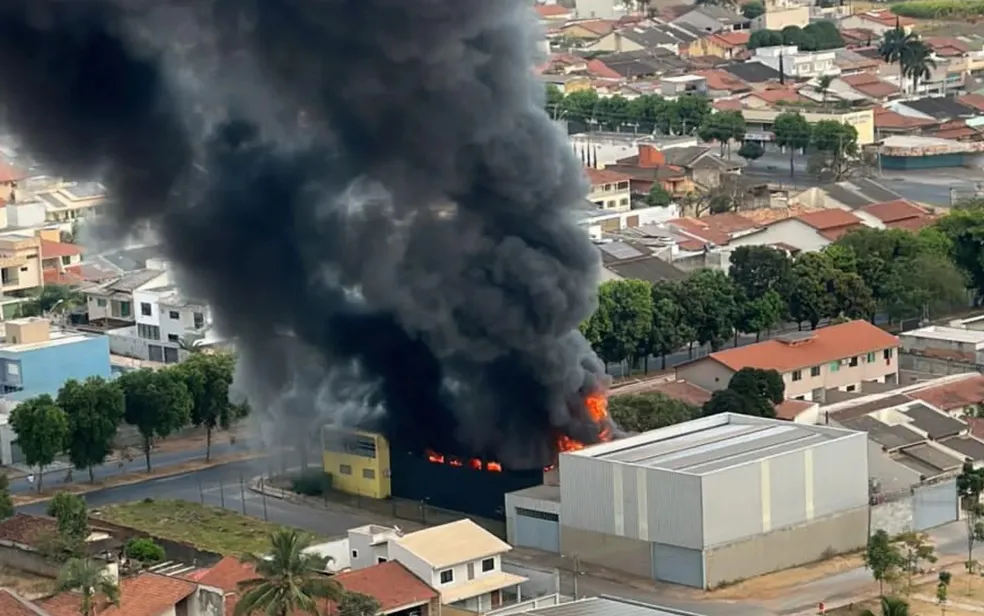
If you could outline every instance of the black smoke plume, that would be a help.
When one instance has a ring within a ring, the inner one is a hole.
[[[235,339],[240,358],[238,383],[275,429],[297,436],[312,434],[326,420],[381,428],[403,447],[485,456],[519,468],[543,465],[552,459],[558,433],[591,443],[599,435],[584,406],[584,396],[604,386],[604,369],[576,328],[594,309],[598,255],[570,213],[586,189],[575,155],[542,109],[543,89],[532,73],[537,33],[527,0],[203,0],[194,3],[73,0],[6,0],[0,4],[0,72],[4,120],[37,156],[68,177],[103,177],[113,196],[109,217],[120,235],[142,226],[154,227],[189,290],[209,302],[224,333]],[[199,34],[194,49],[171,43],[181,33],[161,32],[164,9],[181,16]]]

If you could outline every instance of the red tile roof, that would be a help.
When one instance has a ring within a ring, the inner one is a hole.
[[[794,218],[819,231],[831,231],[847,227],[855,227],[863,224],[861,219],[847,211],[836,208],[828,208],[805,213],[799,215]]]
[[[623,76],[609,67],[601,60],[594,59],[587,62],[587,72],[591,75],[595,77],[607,79],[622,79]]]
[[[783,102],[790,103],[802,102],[807,100],[792,88],[772,88],[753,92],[747,95],[746,98],[751,97],[755,97],[772,104]]]
[[[103,602],[97,602],[94,616],[159,616],[196,591],[197,585],[186,580],[150,573],[142,573],[134,577],[123,578],[120,584],[120,607]],[[72,592],[63,592],[39,602],[39,605],[53,616],[77,616],[79,612],[79,594]]]
[[[81,256],[83,252],[82,247],[72,243],[46,240],[40,240],[41,258],[46,259],[67,256]]]
[[[844,359],[899,346],[898,338],[863,320],[856,320],[811,331],[812,338],[791,342],[774,339],[713,353],[699,361],[713,360],[735,371],[748,367],[764,369],[774,369],[782,373]],[[883,361],[880,354],[875,361]]]
[[[846,43],[865,44],[878,41],[881,38],[871,30],[863,28],[845,28],[840,30],[841,36]]]
[[[960,96],[956,99],[960,103],[971,107],[979,111],[984,111],[984,94],[972,93]]]
[[[564,29],[578,27],[583,28],[599,36],[603,36],[608,34],[616,28],[617,22],[610,20],[605,20],[600,19],[596,20],[592,20],[573,22],[566,25]]]
[[[571,14],[571,10],[561,5],[553,4],[555,5],[539,5],[535,6],[535,10],[541,18],[561,17]]]
[[[984,403],[984,375],[976,374],[969,377],[940,385],[908,393],[910,397],[921,400],[945,411],[949,411]]]
[[[398,562],[390,561],[365,568],[339,574],[334,577],[347,591],[373,596],[381,605],[381,611],[386,612],[430,601],[438,597],[438,592],[426,584]]]
[[[926,37],[921,39],[924,42],[939,56],[944,57],[959,57],[970,51],[970,47],[964,42],[952,37]]]
[[[888,9],[883,9],[879,10],[869,11],[855,15],[858,17],[876,22],[882,25],[894,26],[898,23],[902,27],[912,26],[916,24],[917,20],[907,17],[897,16]]]
[[[9,590],[4,588],[0,588],[0,615],[5,616],[44,616],[44,614],[40,609],[32,607],[29,602],[15,595]]]
[[[926,215],[928,216],[906,219],[886,224],[887,228],[906,230],[915,233],[932,224],[938,219],[938,216],[932,215]]]
[[[740,110],[744,108],[744,105],[738,99],[719,99],[713,103],[714,109],[719,111],[734,110]]]
[[[810,401],[790,399],[786,399],[775,407],[777,418],[792,421],[801,413],[818,403]]]
[[[742,30],[740,31],[722,32],[713,34],[708,37],[706,37],[719,46],[726,48],[739,47],[743,47],[747,45],[750,39],[750,30]]]
[[[630,175],[606,169],[598,169],[585,167],[585,172],[591,185],[596,186],[613,183],[624,182],[628,182],[632,179]]]
[[[900,92],[898,87],[888,82],[882,80],[876,75],[869,73],[858,73],[860,74],[843,76],[840,79],[849,85],[855,90],[868,97],[878,99],[886,98]]]
[[[720,69],[705,69],[693,73],[694,75],[703,76],[706,80],[708,89],[726,91],[733,93],[749,92],[752,86],[725,71]]]
[[[18,513],[12,517],[0,522],[0,539],[29,547],[35,547],[39,540],[50,533],[58,531],[55,519],[47,517]]]
[[[65,266],[61,271],[57,268],[44,268],[42,273],[45,284],[53,284],[72,285],[88,281],[83,274],[82,264],[73,266]]]
[[[730,213],[723,213],[697,218],[687,217],[670,220],[668,224],[702,241],[697,248],[687,248],[683,242],[679,245],[685,249],[700,249],[708,242],[721,246],[728,244],[733,234],[743,231],[755,229],[759,226],[756,222],[738,214]]]
[[[911,117],[903,115],[883,107],[876,107],[873,109],[874,115],[875,128],[886,129],[896,128],[901,129],[933,126],[938,124],[936,120]]]
[[[253,566],[233,557],[225,557],[203,573],[195,576],[198,583],[202,585],[211,586],[229,592],[237,592],[239,583],[256,578],[256,574]]]
[[[878,203],[862,207],[861,211],[871,215],[887,224],[909,219],[931,216],[930,212],[924,208],[903,199],[886,202]]]

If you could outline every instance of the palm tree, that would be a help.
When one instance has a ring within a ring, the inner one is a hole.
[[[881,596],[881,602],[880,615],[876,615],[870,610],[865,610],[860,616],[909,616],[909,604],[905,601],[897,597]]]
[[[106,571],[105,566],[93,560],[72,558],[66,563],[60,573],[58,583],[58,591],[79,591],[81,598],[79,613],[83,616],[95,616],[94,600],[97,595],[102,595],[111,603],[119,607],[120,603],[120,597],[119,588],[114,578]]]
[[[888,64],[897,63],[899,67],[899,84],[900,88],[904,93],[904,81],[905,75],[904,58],[908,55],[910,47],[917,41],[917,37],[901,28],[898,21],[894,29],[885,32],[883,40],[879,47],[878,52],[881,57]]]
[[[935,60],[932,56],[932,49],[921,40],[915,40],[905,51],[902,59],[904,75],[913,81],[913,94],[917,93],[917,87],[920,80],[928,80],[931,76],[931,71],[937,68],[937,64]]]
[[[287,616],[297,610],[319,616],[318,599],[338,601],[343,593],[341,586],[334,580],[322,574],[328,559],[315,555],[303,553],[311,544],[310,538],[294,530],[284,529],[270,535],[271,549],[269,556],[248,555],[242,560],[253,565],[258,576],[239,585],[244,592],[236,606],[234,616],[245,616],[253,614],[262,614],[266,616]]]
[[[825,105],[828,92],[834,77],[831,75],[822,75],[817,79],[816,90],[822,95],[822,105]]]

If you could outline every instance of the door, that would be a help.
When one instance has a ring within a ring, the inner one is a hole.
[[[560,553],[559,526],[559,517],[555,514],[516,507],[515,521],[515,539],[517,547],[529,547],[553,553]]]
[[[913,526],[915,530],[920,531],[930,529],[954,521],[958,519],[958,502],[955,478],[935,484],[918,487],[914,489],[912,500],[913,505]]]
[[[652,548],[653,575],[654,579],[697,588],[704,588],[704,580],[703,557],[702,551],[663,544],[653,543]]]

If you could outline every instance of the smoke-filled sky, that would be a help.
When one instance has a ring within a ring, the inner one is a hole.
[[[542,110],[543,87],[531,72],[538,33],[528,0],[199,0],[190,3],[124,0],[6,0],[0,4],[0,99],[5,121],[34,154],[69,177],[102,177],[111,191],[113,232],[119,236],[144,225],[154,226],[189,292],[208,300],[224,333],[236,339],[240,358],[238,384],[275,429],[304,436],[326,421],[377,424],[403,446],[493,457],[518,467],[549,463],[556,432],[591,442],[598,435],[584,408],[583,394],[604,386],[602,366],[575,328],[594,309],[598,254],[569,212],[586,191],[579,166],[565,139]]]

